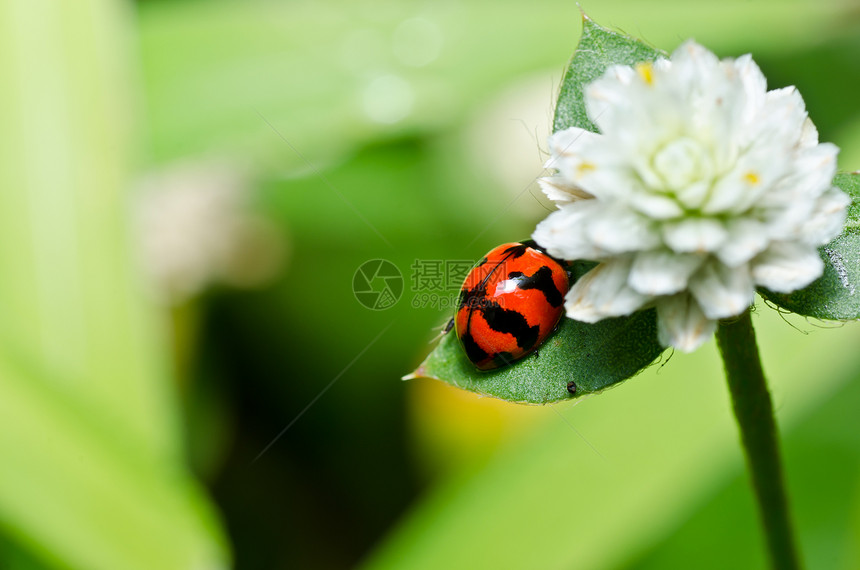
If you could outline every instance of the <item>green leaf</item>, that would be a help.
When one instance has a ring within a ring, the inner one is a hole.
[[[514,402],[542,404],[571,399],[603,391],[634,375],[651,363],[663,350],[656,338],[656,315],[654,310],[636,312],[632,316],[604,320],[594,324],[585,323],[565,318],[554,334],[534,353],[511,366],[482,373],[469,360],[454,333],[446,334],[436,348],[408,379],[424,377],[441,380],[460,388]],[[574,265],[574,276],[580,276],[594,265],[589,262],[580,262]],[[575,396],[568,391],[567,385],[572,380],[576,385]]]
[[[848,210],[848,219],[842,234],[819,250],[825,266],[823,275],[806,288],[787,294],[777,293],[764,289],[759,291],[762,297],[781,308],[806,316],[823,319],[843,320],[860,318],[860,174],[839,173],[832,183],[850,195],[853,201]]]
[[[648,45],[638,39],[601,27],[583,14],[583,28],[580,41],[563,79],[554,116],[553,132],[577,126],[597,133],[597,128],[587,116],[584,100],[584,87],[599,77],[612,65],[631,65],[645,61],[652,61],[666,54],[662,51]]]
[[[556,333],[545,342],[539,350],[516,364],[493,371],[481,372],[468,360],[455,334],[447,334],[436,348],[409,378],[425,377],[442,380],[460,388],[514,402],[542,404],[571,399],[603,391],[634,375],[653,361],[664,350],[656,340],[656,316],[653,310],[637,312],[630,317],[608,319],[595,324],[584,323],[565,318]],[[576,394],[571,396],[566,385],[571,381],[576,383]]]

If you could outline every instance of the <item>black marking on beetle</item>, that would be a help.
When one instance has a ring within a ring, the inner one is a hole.
[[[519,288],[525,290],[535,289],[541,292],[552,307],[559,307],[563,302],[563,297],[564,293],[560,292],[552,278],[553,272],[551,268],[547,266],[541,266],[532,276],[527,276],[520,272],[512,272],[508,275],[509,279],[515,280]]]
[[[570,381],[567,385],[567,391],[572,395],[576,393],[577,389],[577,387],[574,381]]]
[[[458,311],[464,307],[468,307],[472,310],[480,306],[486,297],[487,293],[485,283],[482,282],[470,290],[462,289],[460,293],[460,298],[458,307]]]
[[[477,297],[481,298],[486,297],[487,289],[487,283],[498,270],[511,257],[515,258],[520,256],[524,253],[527,246],[523,246],[523,244],[517,244],[506,249],[503,256],[489,272],[483,277],[481,281],[470,290],[465,289],[465,287],[461,288],[458,310],[464,307],[469,302],[472,309],[478,306],[473,298]],[[488,263],[488,258],[485,256],[473,267],[472,272],[476,268]],[[471,313],[469,320],[471,320]]]
[[[531,239],[522,241],[521,243],[532,249],[534,249],[549,257],[564,267],[568,262],[565,261],[548,253],[547,249],[540,245],[535,241]]]
[[[460,296],[460,308],[464,307],[464,301],[468,298],[476,296],[486,296],[486,291],[487,283],[495,273],[513,254],[512,250],[516,248],[507,248],[503,257],[481,280],[481,281],[470,290],[465,289],[465,281]],[[488,263],[486,255],[473,267],[472,271],[479,267]]]
[[[494,302],[488,302],[482,312],[485,319],[491,328],[497,332],[510,334],[515,337],[518,346],[527,351],[534,347],[537,341],[540,329],[539,325],[529,326],[525,317],[519,311],[505,309]]]
[[[526,250],[530,247],[524,243],[518,243],[511,246],[505,250],[505,261],[509,256],[515,259],[520,257],[525,254]]]
[[[494,368],[498,368],[504,366],[508,366],[514,363],[516,359],[511,353],[507,352],[500,352],[495,355],[492,360],[493,366]]]
[[[487,361],[491,356],[481,348],[474,339],[470,332],[466,331],[463,335],[460,336],[460,340],[469,360],[476,364]]]

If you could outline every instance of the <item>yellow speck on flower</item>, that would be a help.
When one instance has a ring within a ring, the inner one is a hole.
[[[584,161],[578,165],[577,170],[577,177],[581,177],[587,173],[596,170],[596,165],[590,162]]]
[[[635,69],[638,74],[647,85],[653,85],[654,80],[653,69],[653,65],[649,62],[643,62],[635,65]]]
[[[748,171],[743,177],[746,182],[751,185],[754,186],[758,185],[761,181],[759,176],[756,172],[752,171]]]

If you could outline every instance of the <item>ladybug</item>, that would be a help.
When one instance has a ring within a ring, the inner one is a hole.
[[[480,370],[489,370],[510,364],[534,351],[552,333],[563,313],[563,300],[570,286],[570,275],[564,263],[550,256],[532,240],[508,243],[495,247],[473,267],[461,287],[458,306],[453,322],[458,337],[468,358]]]

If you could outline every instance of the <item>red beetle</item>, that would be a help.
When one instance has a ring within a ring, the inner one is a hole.
[[[453,320],[457,335],[469,359],[481,370],[489,370],[507,365],[529,354],[544,342],[556,326],[563,313],[563,300],[570,286],[569,274],[563,263],[550,256],[532,240],[509,243],[496,247],[475,265],[467,276],[461,289],[457,311]]]

